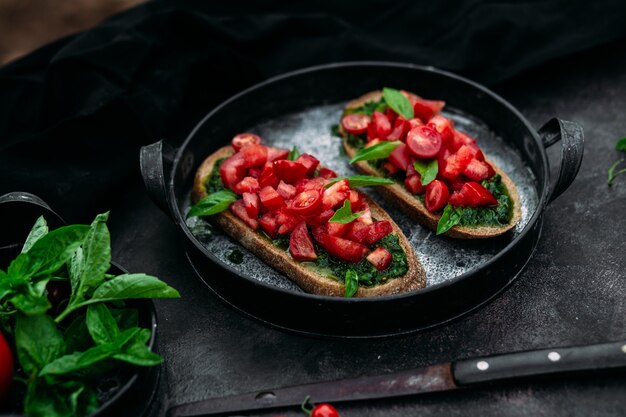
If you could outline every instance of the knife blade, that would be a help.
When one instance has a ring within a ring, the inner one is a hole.
[[[174,406],[168,410],[167,417],[188,417],[221,415],[279,408],[300,405],[308,395],[313,403],[332,402],[330,403],[386,398],[449,390],[501,380],[574,372],[595,371],[626,367],[626,341],[582,346],[546,349],[503,354],[486,357],[467,359],[381,375],[369,376],[286,387],[224,397],[220,397]]]

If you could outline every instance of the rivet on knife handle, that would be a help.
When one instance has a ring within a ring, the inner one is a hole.
[[[456,381],[459,385],[464,385],[506,379],[570,372],[626,367],[626,341],[577,347],[557,348],[513,353],[458,361],[453,364],[453,374]]]

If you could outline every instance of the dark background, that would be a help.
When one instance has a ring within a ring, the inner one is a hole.
[[[626,339],[626,295],[624,246],[626,185],[622,176],[611,189],[606,186],[606,170],[621,155],[613,149],[617,139],[626,135],[626,3],[615,1],[570,1],[346,2],[331,8],[311,3],[271,2],[248,5],[233,1],[217,6],[200,3],[153,1],[109,19],[92,29],[54,42],[0,69],[0,194],[17,190],[33,192],[47,201],[70,222],[89,222],[97,212],[111,209],[114,260],[130,269],[160,276],[181,291],[183,299],[158,302],[160,348],[166,361],[159,405],[300,383],[387,372],[467,357],[534,348]],[[205,113],[231,95],[267,77],[314,64],[360,59],[408,62],[448,69],[490,86],[517,107],[537,128],[553,115],[582,124],[586,134],[586,154],[580,173],[571,188],[546,210],[543,234],[535,255],[523,274],[505,293],[484,308],[452,324],[413,336],[377,341],[344,342],[305,338],[270,329],[238,314],[219,302],[197,279],[186,260],[181,240],[173,224],[149,201],[141,183],[138,165],[138,147],[164,137],[178,144]],[[370,402],[340,407],[342,415],[496,416],[623,415],[626,411],[626,384],[622,375],[534,382],[399,400]]]

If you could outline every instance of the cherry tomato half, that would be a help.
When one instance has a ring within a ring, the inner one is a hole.
[[[13,376],[13,357],[9,346],[1,332],[0,333],[0,401],[5,397],[7,393],[11,383]]]
[[[442,144],[441,135],[434,129],[428,126],[419,126],[412,129],[407,135],[406,144],[413,155],[418,158],[429,159],[435,157],[441,148]]]
[[[436,180],[431,181],[426,188],[425,201],[425,206],[429,212],[435,212],[443,208],[447,204],[449,197],[449,189],[442,181]]]
[[[358,135],[366,132],[369,125],[371,121],[370,117],[364,114],[357,113],[353,113],[347,115],[342,118],[342,125],[345,130],[349,133],[354,135]]]
[[[250,133],[241,133],[234,136],[231,142],[233,148],[237,151],[244,147],[249,145],[260,144],[262,139],[257,135]]]
[[[294,198],[289,208],[294,213],[305,216],[310,215],[315,213],[319,210],[321,206],[322,200],[321,191],[313,189],[311,190],[303,191]]]
[[[331,404],[323,403],[325,404],[320,404],[314,407],[310,415],[312,417],[340,417],[338,412]]]

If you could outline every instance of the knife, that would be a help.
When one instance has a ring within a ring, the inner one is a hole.
[[[537,350],[503,354],[487,357],[468,359],[382,375],[363,377],[279,388],[231,396],[214,398],[174,406],[168,410],[167,417],[213,416],[279,408],[300,405],[308,395],[312,403],[341,402],[397,397],[431,392],[452,390],[494,381],[565,373],[604,370],[626,367],[626,341],[592,345]]]

